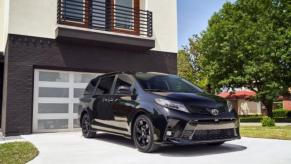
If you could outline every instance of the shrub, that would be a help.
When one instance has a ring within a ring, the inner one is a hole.
[[[286,110],[282,108],[280,109],[273,110],[273,117],[287,117],[287,110]]]
[[[269,117],[266,116],[262,118],[261,122],[263,127],[271,127],[275,126],[275,120]]]
[[[249,116],[251,115],[247,116],[238,116],[240,117],[240,121],[243,122],[260,122],[262,118],[262,116],[254,115]]]
[[[287,117],[290,118],[291,118],[291,110],[287,111]]]

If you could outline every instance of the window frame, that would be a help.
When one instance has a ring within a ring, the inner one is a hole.
[[[133,29],[131,30],[132,29],[121,28],[115,27],[116,22],[115,21],[115,10],[114,6],[116,0],[105,0],[106,5],[105,6],[105,15],[109,15],[109,17],[105,16],[105,28],[107,28],[112,32],[135,35],[140,35],[140,4],[141,4],[140,0],[132,0],[133,2]],[[68,19],[64,17],[66,8],[67,7],[63,6],[63,14],[61,14],[61,23],[65,25],[89,28],[90,25],[89,18],[92,17],[92,13],[90,13],[90,5],[92,5],[92,3],[90,3],[90,0],[83,0],[84,3],[83,20],[82,22],[71,20]],[[65,3],[66,0],[61,0],[62,3]],[[109,24],[109,27],[106,27],[106,24]],[[109,8],[108,10],[106,9]]]
[[[115,28],[115,7],[114,9],[115,1],[117,0],[110,0],[111,8],[111,17],[110,19],[112,20],[110,24],[111,28],[111,31],[121,33],[130,34],[139,35],[140,33],[140,0],[132,0],[133,2],[133,10],[134,8],[133,21],[134,19],[133,25],[134,29],[133,30],[122,28]]]
[[[135,87],[134,82],[135,84],[134,78],[128,74],[118,74],[116,77],[113,89],[113,93],[111,94],[118,96],[124,96],[124,94],[119,94],[115,93],[116,85],[117,81],[120,75],[121,76],[126,76],[130,79],[132,83],[130,87],[131,95],[133,94],[133,91]]]
[[[83,0],[84,4],[84,8],[82,9],[84,9],[83,13],[82,17],[83,15],[83,21],[78,21],[70,20],[62,16],[62,24],[66,25],[70,25],[80,27],[89,27],[89,16],[90,18],[89,11],[90,6],[89,4],[89,0]],[[61,15],[66,15],[65,12],[67,11],[61,11],[64,13]],[[68,0],[62,0],[62,3],[66,3],[64,2]],[[64,5],[63,10],[67,10],[64,8],[66,8]]]
[[[107,76],[103,76],[99,78],[93,93],[92,95],[113,95],[113,90],[117,79],[117,75],[105,75]],[[97,90],[100,84],[102,79],[107,78],[109,77],[114,77],[112,84],[110,89],[109,94],[101,94],[97,93]]]

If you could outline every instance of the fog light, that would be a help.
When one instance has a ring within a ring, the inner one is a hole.
[[[168,136],[172,136],[173,134],[173,132],[171,131],[167,131],[166,134]]]

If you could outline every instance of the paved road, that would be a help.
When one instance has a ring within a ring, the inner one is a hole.
[[[170,164],[193,164],[197,163],[202,164],[270,164],[291,164],[291,141],[264,139],[244,138],[240,140],[229,142],[218,147],[214,147],[202,145],[177,147],[167,147],[162,149],[158,152],[150,154],[141,153],[136,150],[130,141],[121,137],[114,136],[107,134],[100,134],[98,138],[94,139],[85,139],[82,137],[80,132],[73,132],[69,133],[60,133],[40,134],[26,135],[21,137],[32,142],[40,150],[40,154],[32,161],[29,163],[38,164],[64,164],[83,163],[90,164],[90,163],[107,164],[161,164],[165,163]]]

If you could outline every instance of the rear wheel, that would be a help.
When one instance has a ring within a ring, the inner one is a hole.
[[[154,143],[154,129],[151,121],[148,117],[144,115],[140,115],[135,121],[133,131],[133,139],[135,144],[139,151],[149,153],[154,151],[159,147],[155,144]]]
[[[82,133],[85,138],[92,138],[96,136],[96,132],[93,131],[91,127],[91,119],[88,113],[86,113],[82,116],[81,123]]]

